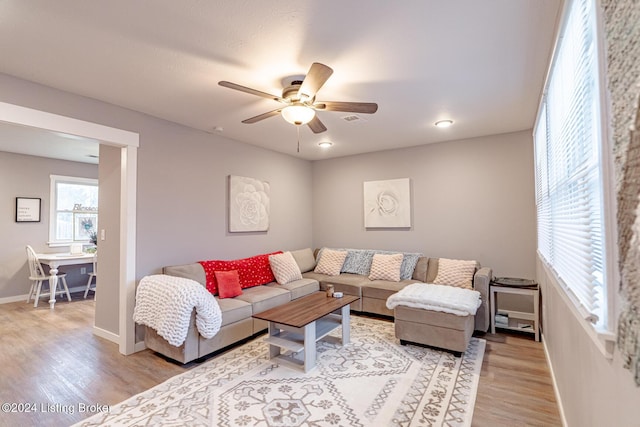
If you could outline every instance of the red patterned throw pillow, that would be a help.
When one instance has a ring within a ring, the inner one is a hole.
[[[215,271],[215,277],[217,281],[219,296],[220,299],[228,298],[232,298],[242,294],[242,291],[239,280],[239,275],[237,270],[232,270],[228,271]]]
[[[273,282],[275,279],[269,263],[269,256],[282,253],[282,251],[272,253],[259,255],[247,258],[235,260],[218,260],[198,261],[203,266],[205,273],[207,282],[206,287],[214,295],[218,294],[218,283],[215,276],[215,271],[224,271],[237,270],[238,272],[241,289],[244,289]]]

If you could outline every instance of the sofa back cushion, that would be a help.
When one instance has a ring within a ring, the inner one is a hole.
[[[178,277],[187,278],[195,281],[206,287],[207,282],[205,273],[203,268],[200,263],[193,263],[191,264],[180,265],[172,266],[167,266],[163,268],[163,273],[167,275]]]
[[[302,273],[310,271],[314,269],[316,265],[316,260],[313,251],[309,248],[292,251],[291,250],[291,254],[297,263],[299,268]]]
[[[429,258],[421,256],[417,261],[411,279],[416,280],[420,282],[427,283],[427,277],[429,262]]]
[[[198,261],[204,270],[206,278],[206,287],[214,295],[218,293],[217,282],[215,275],[215,271],[222,271],[237,270],[241,287],[243,289],[268,283],[273,282],[275,279],[269,263],[269,256],[283,252],[279,251],[273,253],[257,255],[252,257],[235,260],[218,260]]]
[[[428,261],[428,268],[425,283],[434,283],[434,281],[437,275],[438,271],[438,258],[429,258]]]

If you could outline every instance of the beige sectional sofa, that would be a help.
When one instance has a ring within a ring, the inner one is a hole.
[[[361,298],[350,306],[352,311],[369,313],[388,316],[394,316],[394,312],[386,307],[387,298],[409,284],[417,282],[433,283],[438,271],[438,258],[419,257],[411,279],[405,279],[397,282],[382,280],[370,280],[367,276],[359,274],[342,273],[337,276],[332,276],[316,273],[311,270],[303,273],[303,277],[316,280],[319,282],[322,291],[330,284],[334,286],[334,290],[342,292],[347,295],[353,295]],[[475,330],[486,332],[489,327],[490,316],[489,297],[489,284],[492,274],[492,270],[486,267],[482,268],[478,263],[473,280],[473,288],[480,292],[482,303],[475,316]]]
[[[252,318],[253,314],[269,309],[317,291],[326,289],[326,285],[332,284],[335,290],[348,295],[357,296],[361,299],[350,305],[353,312],[363,312],[393,317],[394,312],[387,309],[385,304],[388,297],[410,283],[432,281],[436,277],[438,266],[438,258],[418,257],[411,278],[395,282],[383,280],[370,280],[367,275],[347,273],[331,276],[314,272],[317,254],[308,249],[291,252],[304,278],[282,285],[274,282],[246,289],[238,297],[221,299],[215,295],[222,312],[222,328],[213,338],[205,339],[199,334],[195,325],[195,311],[192,315],[190,327],[185,342],[179,347],[173,346],[149,327],[145,327],[145,343],[148,348],[182,363],[187,363],[255,335],[267,329],[267,323],[261,320]],[[489,282],[491,278],[491,269],[478,266],[473,281],[473,287],[481,293],[482,304],[475,317],[475,329],[486,333],[489,326]],[[206,278],[204,270],[200,262],[183,265],[164,267],[163,274],[187,278],[206,286]]]
[[[243,294],[233,298],[221,298],[215,296],[222,313],[222,324],[220,330],[214,337],[207,339],[199,334],[195,325],[195,309],[192,314],[188,333],[185,341],[179,348],[170,344],[153,329],[145,326],[145,343],[146,347],[174,360],[184,363],[200,358],[250,337],[266,329],[268,325],[265,321],[252,318],[253,314],[275,307],[319,290],[319,283],[314,279],[305,278],[283,285],[279,285],[275,282],[242,290]],[[206,286],[206,277],[202,265],[198,263],[165,267],[162,272],[168,275],[187,278]]]

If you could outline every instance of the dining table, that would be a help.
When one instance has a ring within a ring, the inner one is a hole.
[[[94,258],[95,254],[91,253],[81,253],[77,254],[65,253],[39,253],[37,255],[39,263],[50,266],[49,274],[51,275],[50,282],[50,297],[49,301],[50,309],[54,309],[56,298],[55,298],[58,281],[58,270],[60,266],[87,264],[92,263]]]

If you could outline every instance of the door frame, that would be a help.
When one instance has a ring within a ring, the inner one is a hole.
[[[136,272],[136,232],[137,150],[139,146],[139,134],[129,131],[12,104],[0,102],[0,121],[100,140],[100,143],[120,148],[121,161],[120,178],[120,255],[118,324],[120,330],[116,333],[95,327],[93,333],[118,344],[120,353],[127,355],[136,351],[135,338],[135,323],[133,319],[133,311],[135,303]]]

